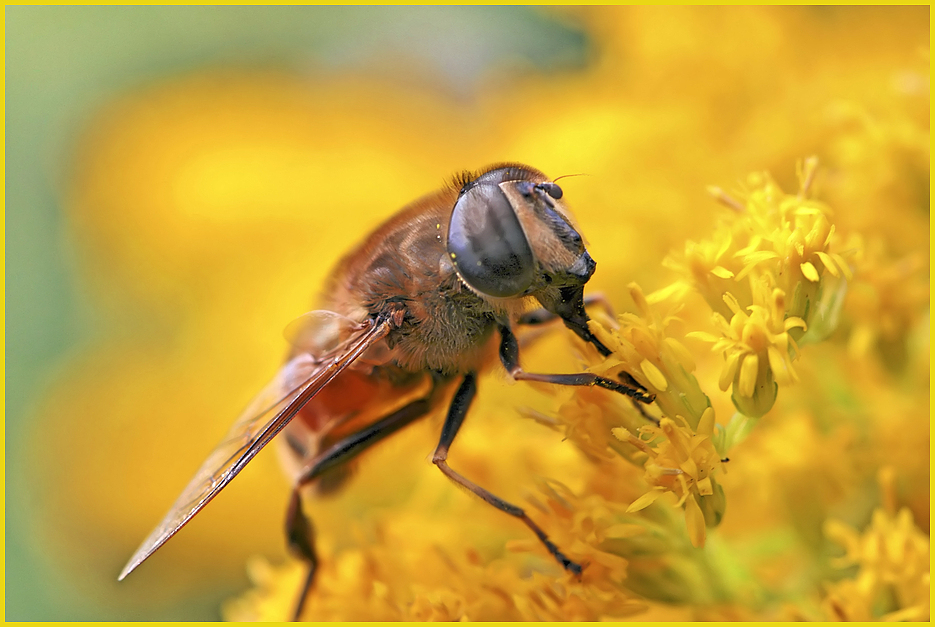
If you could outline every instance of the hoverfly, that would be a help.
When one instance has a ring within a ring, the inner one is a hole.
[[[339,262],[324,293],[322,309],[304,315],[286,329],[294,346],[281,370],[242,414],[120,574],[121,581],[177,532],[211,500],[282,430],[285,447],[298,468],[285,519],[289,549],[308,564],[308,574],[294,611],[297,620],[313,583],[317,562],[311,521],[304,512],[299,489],[314,483],[320,492],[331,491],[343,482],[347,463],[362,451],[430,412],[454,390],[432,462],[449,478],[498,509],[525,522],[564,569],[579,575],[582,567],[564,555],[522,509],[498,497],[447,466],[447,455],[475,396],[477,373],[496,359],[494,352],[499,345],[499,360],[514,379],[575,386],[597,386],[629,396],[634,402],[651,403],[654,398],[626,372],[617,381],[592,374],[534,374],[521,369],[514,325],[560,318],[566,326],[604,355],[611,353],[588,329],[583,290],[596,268],[564,204],[562,188],[535,168],[509,162],[462,175],[441,190],[411,204],[384,223]],[[526,312],[533,302],[542,309]]]

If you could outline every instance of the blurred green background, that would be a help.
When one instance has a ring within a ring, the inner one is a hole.
[[[101,315],[73,263],[82,253],[61,210],[75,147],[92,116],[115,98],[169,78],[204,69],[272,69],[296,74],[353,72],[370,68],[399,73],[399,81],[416,81],[469,108],[477,83],[493,69],[515,74],[573,71],[589,63],[589,43],[581,28],[531,8],[487,7],[404,8],[392,7],[115,7],[7,6],[6,15],[6,620],[130,620],[217,619],[219,602],[246,587],[246,578],[203,589],[166,603],[132,608],[119,601],[122,590],[114,581],[109,598],[91,598],[76,587],[73,571],[64,572],[32,523],[42,505],[24,463],[29,419],[67,358],[106,335],[109,317]],[[102,576],[89,567],[86,577]]]

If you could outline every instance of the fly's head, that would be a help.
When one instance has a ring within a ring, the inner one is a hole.
[[[548,310],[561,317],[566,325],[588,341],[596,342],[587,330],[587,318],[583,304],[583,288],[595,271],[596,264],[585,248],[583,239],[563,201],[563,190],[538,170],[518,164],[496,166],[464,181],[453,208],[446,239],[447,254],[461,281],[480,297],[489,301],[534,297]]]

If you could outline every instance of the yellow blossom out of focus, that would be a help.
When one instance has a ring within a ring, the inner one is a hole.
[[[82,140],[68,191],[67,212],[82,253],[77,267],[114,328],[107,340],[69,358],[38,413],[31,463],[48,516],[39,527],[67,569],[107,573],[82,582],[84,596],[109,599],[116,572],[247,400],[276,371],[286,349],[279,330],[311,307],[335,260],[383,219],[460,170],[505,160],[524,161],[554,176],[584,172],[560,182],[598,267],[586,292],[603,292],[615,315],[592,308],[591,330],[613,353],[606,359],[557,324],[521,337],[523,367],[532,372],[589,372],[644,387],[655,403],[639,406],[608,390],[513,383],[496,367],[481,377],[477,399],[451,451],[451,467],[526,511],[562,551],[585,567],[580,579],[562,570],[522,524],[451,485],[430,462],[445,408],[368,451],[341,493],[305,504],[315,523],[320,566],[304,620],[928,620],[929,481],[928,34],[925,11],[884,7],[557,7],[542,10],[582,27],[595,46],[587,67],[560,73],[493,76],[468,101],[370,75],[295,76],[286,72],[207,70],[153,85],[109,104]],[[274,455],[263,453],[191,524],[121,585],[122,601],[155,607],[193,592],[229,597],[221,612],[227,620],[287,620],[305,571],[286,554],[281,528],[289,487]],[[892,467],[882,508],[876,473]]]
[[[884,468],[880,472],[883,485],[885,505],[874,510],[870,524],[862,533],[835,519],[828,519],[825,524],[825,534],[834,542],[844,548],[846,552],[837,565],[842,568],[857,564],[858,570],[856,577],[848,578],[829,584],[824,604],[830,620],[865,621],[880,619],[887,621],[923,621],[929,619],[931,598],[930,581],[930,541],[928,535],[914,525],[912,513],[904,507],[897,512],[891,511],[895,497],[892,493],[892,469]]]

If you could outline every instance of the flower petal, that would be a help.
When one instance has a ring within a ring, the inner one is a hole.
[[[704,410],[698,424],[696,431],[699,435],[705,435],[709,436],[713,435],[715,423],[715,413],[714,408],[710,406]]]
[[[810,281],[815,282],[819,281],[820,277],[817,270],[811,262],[805,262],[799,265],[802,272],[806,279]]]
[[[663,488],[653,488],[652,490],[644,494],[631,503],[627,508],[625,512],[629,513],[639,511],[647,507],[651,504],[667,491]]]
[[[640,365],[642,371],[649,381],[650,384],[659,391],[664,391],[668,388],[668,383],[664,374],[652,362],[644,359]]]
[[[699,331],[694,331],[686,334],[686,337],[689,337],[703,341],[713,343],[718,341],[720,337],[707,332]]]
[[[832,276],[836,277],[840,276],[840,270],[838,266],[832,258],[826,253],[822,251],[817,251],[817,255],[826,269]]]
[[[745,356],[741,364],[739,376],[737,382],[739,395],[746,397],[752,397],[755,390],[759,364],[758,355],[751,353]]]
[[[726,361],[721,371],[719,379],[719,387],[722,391],[726,391],[729,389],[735,378],[740,358],[743,354],[739,352],[732,352],[726,359]]]
[[[673,338],[664,338],[664,344],[676,358],[680,366],[688,373],[693,372],[697,366],[691,354],[685,346]]]
[[[704,517],[700,508],[694,496],[690,496],[685,502],[685,515],[686,525],[690,541],[695,548],[701,548],[705,546],[706,531]]]

